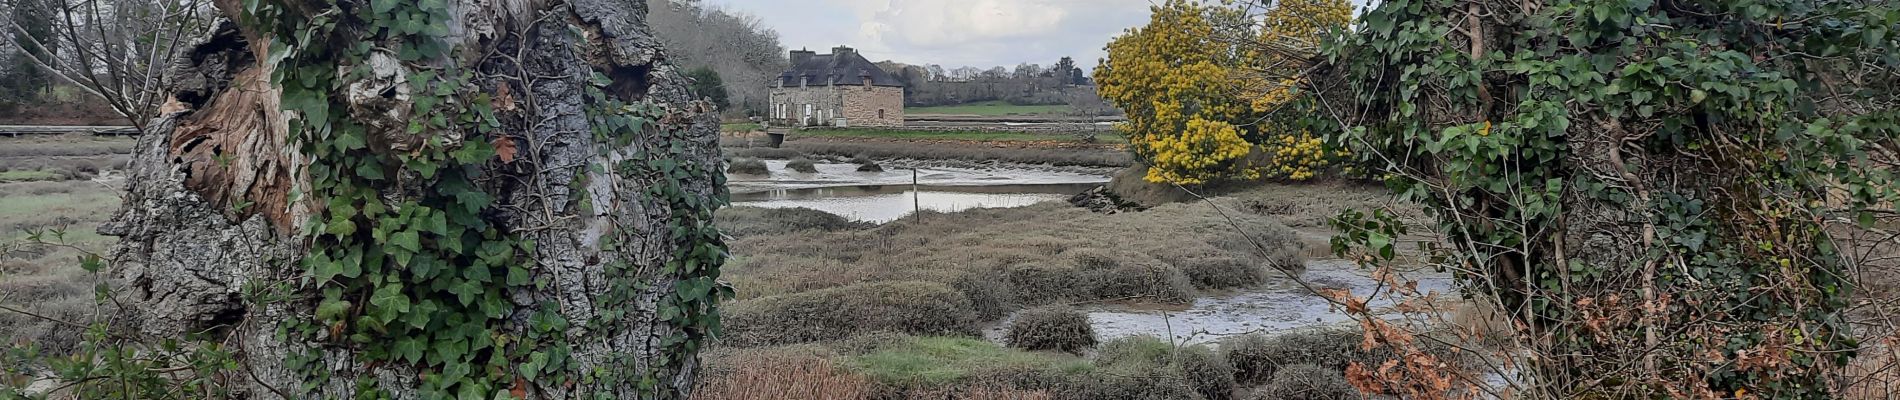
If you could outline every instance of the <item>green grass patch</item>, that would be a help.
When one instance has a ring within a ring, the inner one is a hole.
[[[1066,134],[1047,134],[1016,132],[971,130],[967,131],[947,131],[901,130],[866,128],[850,128],[846,129],[799,130],[798,135],[818,137],[863,137],[897,139],[950,140],[979,141],[1045,141],[1078,142],[1084,141],[1082,136]],[[1122,143],[1126,140],[1118,134],[1112,133],[1096,134],[1096,141],[1104,143]]]
[[[46,216],[103,213],[108,214],[119,205],[119,198],[111,192],[103,190],[89,190],[84,192],[41,195],[7,196],[0,199],[0,220],[19,220],[39,216]]]
[[[764,130],[763,126],[757,123],[726,123],[721,125],[721,132],[728,133],[744,133],[762,131]]]
[[[902,386],[937,386],[954,383],[990,371],[1012,368],[1048,368],[1071,374],[1081,374],[1092,370],[1093,366],[1082,358],[1056,353],[1019,351],[1010,349],[979,339],[944,337],[908,337],[865,354],[851,358],[845,363],[848,367],[884,383]]]
[[[62,180],[65,177],[55,172],[36,170],[17,170],[11,171],[0,172],[0,182],[21,182]]]
[[[1065,114],[1071,111],[1071,107],[1067,105],[1015,105],[1002,101],[986,101],[949,106],[915,107],[907,107],[904,111],[908,114],[974,115],[983,116],[1032,115],[1056,115]]]

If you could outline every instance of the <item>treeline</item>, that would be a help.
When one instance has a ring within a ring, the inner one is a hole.
[[[768,106],[769,82],[789,67],[784,47],[780,43],[777,32],[766,26],[758,16],[717,6],[703,4],[700,0],[670,0],[653,3],[648,19],[655,33],[665,44],[672,61],[698,82],[693,87],[699,95],[713,100],[729,116],[761,115]]]
[[[1055,65],[1046,67],[1039,64],[1025,63],[1012,68],[999,66],[988,69],[964,67],[947,70],[938,64],[912,65],[889,61],[878,62],[879,66],[906,84],[906,106],[937,106],[989,101],[1002,101],[1018,105],[1043,105],[1068,104],[1091,99],[1077,99],[1078,96],[1096,98],[1090,78],[1076,65],[1071,57],[1062,57]]]

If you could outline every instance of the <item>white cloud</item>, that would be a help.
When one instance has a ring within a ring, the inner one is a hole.
[[[755,14],[779,32],[786,47],[822,50],[838,45],[854,46],[873,61],[888,59],[915,64],[938,64],[946,66],[1011,66],[1021,63],[1053,64],[1059,57],[1072,56],[1085,67],[1093,65],[1106,42],[1126,28],[1146,23],[1150,0],[828,0],[816,2],[799,2],[780,0],[708,0]]]

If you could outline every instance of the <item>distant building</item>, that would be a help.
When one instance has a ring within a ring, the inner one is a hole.
[[[904,125],[904,85],[851,48],[840,46],[832,49],[832,53],[820,55],[808,50],[795,50],[790,52],[791,69],[783,72],[774,83],[769,95],[771,124],[779,126],[832,126],[899,127]]]

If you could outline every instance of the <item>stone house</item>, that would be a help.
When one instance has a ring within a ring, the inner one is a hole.
[[[790,51],[791,68],[780,75],[771,88],[769,96],[769,123],[774,126],[887,127],[901,127],[904,123],[904,88],[902,83],[849,47],[834,47],[831,54],[819,54],[805,50]]]

